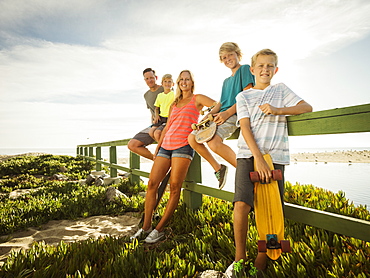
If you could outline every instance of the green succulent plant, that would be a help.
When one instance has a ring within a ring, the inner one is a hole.
[[[196,211],[188,210],[181,200],[179,205],[165,231],[166,235],[165,240],[158,244],[150,245],[138,241],[130,242],[128,237],[105,237],[70,243],[61,242],[57,247],[40,242],[35,242],[30,249],[12,253],[0,268],[0,277],[27,277],[31,278],[48,277],[62,278],[71,277],[196,277],[203,271],[210,269],[224,272],[233,260],[235,252],[233,233],[232,203],[205,196],[201,208]],[[146,186],[142,184],[132,187],[126,179],[116,187],[128,192],[129,198],[122,198],[116,203],[106,203],[104,195],[106,187],[86,186],[70,181],[54,181],[47,183],[34,176],[35,162],[39,165],[70,165],[72,172],[84,171],[86,165],[78,159],[68,162],[70,158],[59,157],[59,162],[48,163],[55,158],[47,156],[36,160],[30,158],[10,161],[5,168],[2,163],[0,169],[2,176],[1,188],[4,195],[8,194],[10,188],[16,188],[24,182],[30,188],[38,186],[38,190],[13,200],[6,196],[0,197],[0,233],[6,237],[12,232],[41,224],[53,219],[73,219],[95,215],[118,215],[130,211],[142,212],[144,208],[144,198],[137,195],[137,192],[145,190]],[[330,232],[286,219],[286,238],[291,241],[292,253],[284,254],[276,261],[268,261],[267,277],[338,277],[361,278],[370,277],[370,243]],[[286,183],[285,201],[350,216],[369,221],[369,212],[365,206],[355,206],[347,200],[342,192],[336,194],[312,186]],[[246,274],[253,278],[256,274],[252,267],[257,254],[257,243],[258,237],[253,213],[249,217],[249,229],[247,241],[248,258],[245,263],[251,270]],[[166,192],[158,210],[159,215],[163,214],[168,196]],[[47,170],[45,166],[43,172],[50,174],[54,166]]]

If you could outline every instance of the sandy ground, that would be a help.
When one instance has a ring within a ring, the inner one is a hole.
[[[14,233],[9,236],[2,236],[0,242],[0,266],[2,265],[12,250],[16,251],[30,248],[33,242],[38,242],[43,241],[48,244],[53,245],[59,244],[62,240],[65,242],[72,242],[84,240],[91,238],[97,239],[97,238],[110,235],[110,236],[123,237],[121,236],[131,235],[137,230],[140,219],[132,213],[127,213],[127,214],[115,217],[107,216],[97,216],[76,220],[53,220],[37,228],[28,228],[27,230]],[[6,243],[2,241],[7,240]]]

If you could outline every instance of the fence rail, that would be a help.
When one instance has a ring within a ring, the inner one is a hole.
[[[289,136],[349,133],[370,132],[370,104],[361,105],[314,112],[295,116],[287,116]],[[362,240],[370,242],[370,221],[367,221],[313,209],[288,203],[285,203],[285,217],[292,220]],[[129,167],[125,167],[117,164],[117,146],[126,146],[130,139],[120,140],[100,143],[81,145],[77,145],[77,155],[95,161],[97,170],[101,170],[101,166],[105,165],[110,167],[111,176],[117,176],[117,169],[130,173],[130,181],[133,183],[139,182],[141,176],[148,178],[150,173],[140,170],[140,157],[130,151],[129,163]],[[195,209],[199,208],[202,203],[202,196],[206,195],[232,202],[234,193],[220,190],[202,185],[201,172],[201,158],[196,154],[191,164],[186,178],[183,184],[183,195],[184,201],[189,208]],[[109,162],[102,160],[101,147],[109,147]],[[239,133],[238,129],[230,139],[236,139]]]

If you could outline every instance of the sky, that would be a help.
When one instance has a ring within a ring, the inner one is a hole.
[[[315,111],[370,103],[370,93],[367,85],[370,75],[370,16],[370,2],[366,0],[301,0],[258,0],[171,1],[129,0],[0,0],[0,148],[74,148],[78,145],[130,138],[150,123],[150,113],[146,106],[143,96],[147,89],[141,72],[148,67],[155,69],[159,79],[166,73],[171,73],[176,79],[181,70],[188,69],[194,73],[196,93],[204,94],[216,100],[220,98],[222,83],[232,72],[219,61],[218,50],[222,43],[229,41],[238,43],[243,53],[242,64],[250,64],[251,55],[264,48],[270,48],[279,55],[279,70],[272,83],[283,82],[312,106]],[[370,133],[291,137],[291,146],[304,148],[317,147],[370,147]]]

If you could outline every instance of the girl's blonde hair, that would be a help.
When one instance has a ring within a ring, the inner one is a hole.
[[[275,59],[275,66],[279,65],[278,64],[278,58],[277,54],[273,51],[269,49],[262,49],[252,56],[251,62],[251,66],[254,67],[258,56],[261,55],[270,55],[274,57]]]
[[[181,71],[177,79],[176,84],[176,93],[175,98],[173,102],[174,105],[177,105],[183,98],[183,93],[181,89],[179,84],[181,75],[182,73],[187,72],[190,74],[191,81],[193,82],[193,87],[192,85],[191,91],[193,94],[195,87],[194,77],[191,71],[187,70],[182,70],[184,71]]]
[[[233,52],[235,51],[239,60],[241,60],[243,55],[240,48],[239,47],[237,43],[231,42],[226,42],[222,44],[219,50],[219,57],[221,62],[222,62],[222,58],[221,57],[225,52],[228,53]]]

